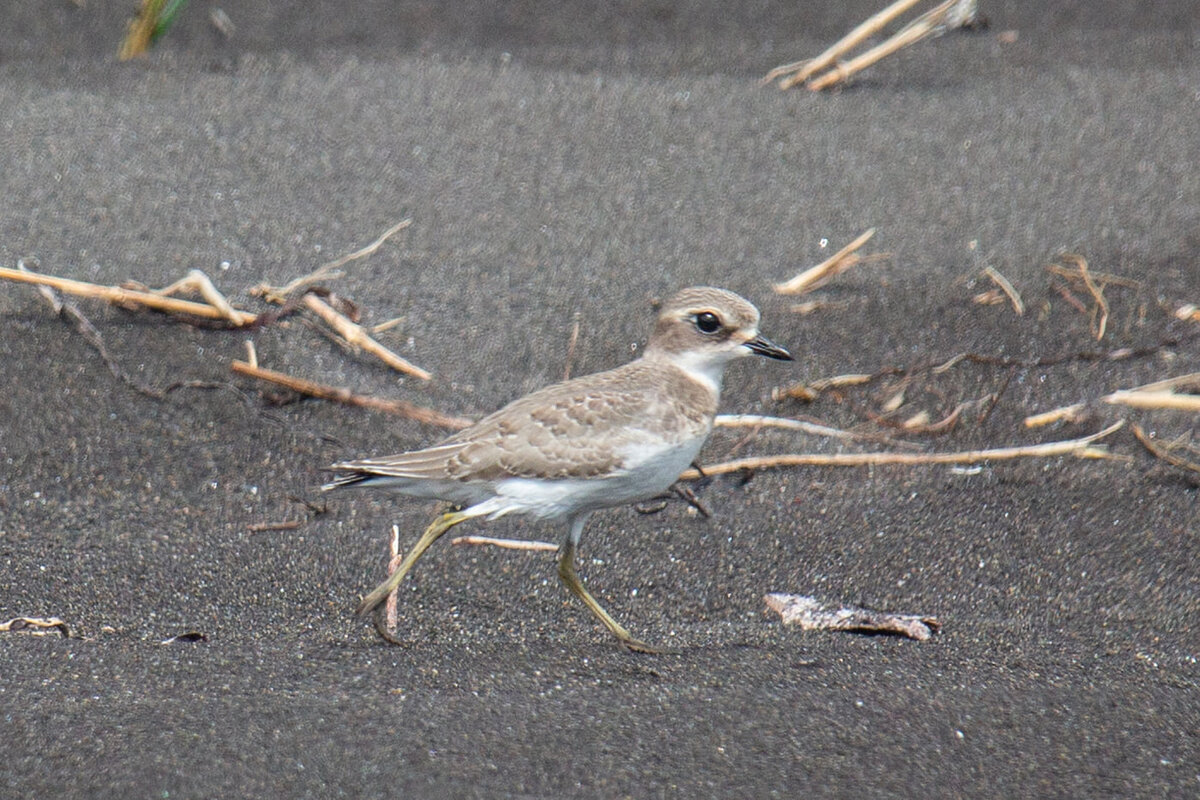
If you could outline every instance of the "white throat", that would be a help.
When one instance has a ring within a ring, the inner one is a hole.
[[[695,381],[709,389],[715,396],[719,396],[724,372],[729,361],[736,355],[727,351],[705,350],[685,350],[667,355],[666,360],[686,374]]]

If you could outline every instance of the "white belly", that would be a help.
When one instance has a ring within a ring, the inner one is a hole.
[[[646,444],[637,447],[624,454],[627,468],[610,476],[553,480],[514,478],[498,481],[495,486],[496,497],[470,510],[495,516],[511,513],[526,513],[540,517],[565,517],[583,512],[618,506],[655,496],[666,490],[695,459],[706,437],[701,436],[672,447]]]

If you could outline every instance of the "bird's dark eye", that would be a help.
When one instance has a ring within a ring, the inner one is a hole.
[[[718,316],[711,312],[706,312],[697,313],[694,318],[697,329],[704,334],[715,334],[721,327],[721,322]]]

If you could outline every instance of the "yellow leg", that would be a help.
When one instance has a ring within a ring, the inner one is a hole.
[[[574,561],[575,544],[573,535],[567,537],[560,549],[558,572],[561,582],[586,605],[589,610],[616,636],[625,647],[635,652],[654,654],[662,651],[633,638],[630,633],[611,616],[585,587],[577,574]]]
[[[397,569],[381,584],[365,597],[356,609],[356,613],[363,614],[376,610],[396,588],[415,563],[432,544],[452,527],[470,518],[461,512],[449,512],[443,514],[428,527],[414,546],[407,554]]]

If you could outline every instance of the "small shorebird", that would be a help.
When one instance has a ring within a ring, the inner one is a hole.
[[[758,334],[759,311],[736,293],[700,286],[680,291],[664,304],[642,357],[621,367],[551,385],[519,399],[437,445],[403,454],[341,462],[330,468],[343,474],[322,489],[352,486],[389,490],[410,496],[447,500],[462,509],[442,514],[426,530],[389,578],[365,597],[357,609],[360,614],[376,611],[432,543],[457,524],[476,517],[492,519],[512,513],[565,521],[569,529],[559,549],[558,572],[561,581],[631,651],[657,652],[634,638],[596,600],[577,575],[574,556],[588,515],[594,511],[647,499],[665,491],[694,460],[712,428],[724,370],[731,360],[753,354],[790,361],[790,353]]]

